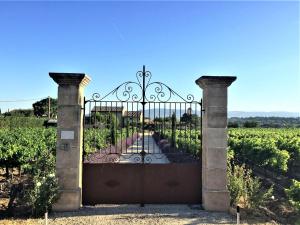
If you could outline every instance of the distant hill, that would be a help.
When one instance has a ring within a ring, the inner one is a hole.
[[[288,118],[295,117],[300,117],[300,113],[298,112],[288,112],[282,111],[264,112],[256,112],[238,111],[229,111],[228,116],[229,118],[234,117],[246,118],[247,117],[290,117]]]
[[[275,111],[273,112],[257,112],[237,111],[229,111],[228,114],[228,118],[236,117],[240,118],[257,117],[278,117],[295,118],[300,117],[300,113],[294,112]],[[176,109],[171,109],[171,110],[168,108],[164,110],[164,108],[160,108],[160,111],[157,107],[156,109],[149,109],[145,110],[145,116],[147,117],[154,118],[154,114],[156,118],[157,117],[163,117],[164,115],[167,117],[172,114],[175,110]],[[177,109],[176,110],[176,117],[179,118],[185,111],[185,110],[184,106],[181,110]],[[197,114],[199,115],[200,114],[199,110],[197,110]],[[192,113],[195,114],[195,112],[193,109]]]

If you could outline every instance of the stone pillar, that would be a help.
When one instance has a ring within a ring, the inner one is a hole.
[[[58,103],[57,126],[56,166],[56,174],[59,180],[60,192],[60,199],[54,204],[53,209],[56,211],[65,211],[76,210],[81,207],[82,197],[82,155],[83,133],[83,119],[84,113],[82,109],[84,102],[84,87],[89,83],[90,79],[87,75],[76,73],[49,73],[50,77],[58,84]]]
[[[227,89],[236,78],[231,76],[203,76],[196,80],[196,82],[203,90],[203,110],[204,108],[202,127],[203,131],[202,146],[202,202],[204,209],[214,211],[228,211],[230,200],[229,192],[227,188],[227,174],[226,176],[227,162],[226,158],[227,156]]]

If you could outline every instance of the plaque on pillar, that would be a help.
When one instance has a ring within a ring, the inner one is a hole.
[[[61,131],[61,139],[64,140],[74,140],[74,131]]]

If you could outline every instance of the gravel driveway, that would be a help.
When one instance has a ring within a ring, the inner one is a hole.
[[[141,225],[156,225],[160,224],[169,225],[178,225],[215,224],[236,224],[235,217],[225,213],[211,212],[205,211],[200,209],[200,206],[196,205],[191,206],[185,205],[146,205],[142,208],[138,205],[109,205],[98,205],[94,207],[84,207],[78,211],[74,212],[52,213],[49,217],[48,225]],[[0,224],[9,225],[13,224],[16,225],[22,225],[45,224],[43,219],[31,219],[27,220],[8,220],[0,221]],[[249,224],[277,224],[275,223],[261,223],[256,221],[257,222],[252,222]]]
[[[224,213],[215,213],[204,211],[199,209],[199,206],[175,205],[146,205],[143,208],[138,205],[98,205],[94,207],[84,207],[76,212],[52,213],[49,217],[49,225],[80,225],[84,224],[89,225],[110,225],[114,224],[127,225],[148,224],[154,225],[158,224],[175,225],[184,224],[188,225],[197,224],[233,224],[234,220],[232,216]],[[6,224],[44,224],[42,219],[38,220],[29,220],[17,223],[3,223]]]

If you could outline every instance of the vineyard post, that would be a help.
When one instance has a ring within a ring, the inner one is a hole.
[[[196,82],[203,90],[203,109],[202,132],[203,136],[202,151],[202,202],[204,209],[215,211],[228,211],[230,200],[229,192],[227,188],[227,172],[226,174],[227,166],[227,89],[236,78],[231,76],[203,76],[196,80]]]
[[[82,154],[83,132],[83,122],[84,114],[83,110],[84,98],[84,87],[89,83],[90,79],[87,75],[79,73],[49,73],[50,77],[58,84],[58,100],[57,123],[56,163],[56,176],[58,176],[60,197],[58,201],[54,204],[53,209],[56,211],[65,211],[76,210],[81,207],[82,199]]]

